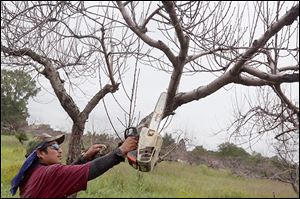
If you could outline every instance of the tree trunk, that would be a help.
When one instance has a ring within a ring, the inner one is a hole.
[[[67,158],[67,164],[71,164],[81,153],[80,142],[81,144],[81,138],[83,134],[85,126],[84,128],[85,121],[81,121],[79,122],[74,122],[72,129],[72,131],[69,142],[69,148]]]
[[[298,187],[300,186],[295,183],[291,183],[293,189],[297,195],[297,198],[299,198],[299,190]]]

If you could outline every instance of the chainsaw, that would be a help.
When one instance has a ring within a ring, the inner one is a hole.
[[[138,146],[137,150],[131,151],[127,153],[127,158],[130,165],[134,168],[138,170],[143,172],[147,172],[152,171],[157,162],[159,158],[159,154],[163,141],[161,136],[158,131],[158,128],[163,116],[164,110],[166,105],[166,101],[167,93],[163,92],[160,96],[156,105],[153,113],[148,127],[143,127],[139,133],[135,127],[130,127],[125,130],[124,135],[125,139],[130,136],[138,137]]]

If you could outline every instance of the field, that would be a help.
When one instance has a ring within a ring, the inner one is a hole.
[[[205,166],[193,166],[179,163],[167,162],[163,162],[157,165],[153,172],[147,173],[138,172],[131,168],[126,162],[118,165],[96,179],[88,183],[88,187],[86,191],[81,191],[78,195],[79,198],[127,198],[132,197],[145,198],[160,197],[177,198],[181,197],[188,198],[194,197],[223,198],[247,198],[251,197],[262,198],[279,197],[283,198],[288,197],[297,197],[289,184],[269,180],[245,178],[232,175],[229,171],[212,169]],[[16,174],[24,159],[25,147],[19,143],[14,136],[7,136],[1,135],[1,198],[11,197],[9,191],[11,178]],[[15,197],[19,197],[17,194]]]

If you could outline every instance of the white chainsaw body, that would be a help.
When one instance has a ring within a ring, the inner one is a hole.
[[[137,157],[137,161],[139,166],[139,170],[145,172],[152,171],[155,165],[158,160],[159,154],[162,144],[163,141],[161,136],[158,131],[159,124],[162,119],[164,111],[166,104],[166,102],[167,92],[162,92],[157,103],[150,122],[148,127],[143,127],[140,132],[139,135],[139,139]]]

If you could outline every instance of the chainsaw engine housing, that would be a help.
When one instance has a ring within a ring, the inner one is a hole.
[[[161,135],[156,131],[150,129],[146,127],[143,127],[140,132],[140,136],[138,146],[137,160],[138,166],[140,171],[147,172],[152,171],[155,165],[158,160],[160,150],[162,145],[162,140],[163,142]]]

